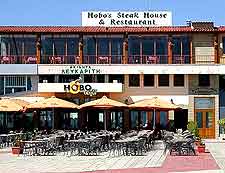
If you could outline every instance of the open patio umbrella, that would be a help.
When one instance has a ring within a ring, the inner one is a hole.
[[[119,108],[123,107],[127,107],[127,105],[118,101],[110,99],[105,96],[102,97],[102,98],[92,101],[85,103],[79,106],[80,109],[90,107],[96,108],[100,108],[105,109],[110,108],[121,107]]]
[[[26,106],[24,107],[27,109],[39,109],[56,108],[67,108],[71,109],[74,108],[74,109],[78,108],[78,105],[75,104],[71,102],[61,99],[57,98],[53,96],[53,97],[48,98],[40,101],[38,102],[33,103]]]
[[[53,96],[52,97],[42,100],[38,102],[33,103],[26,106],[25,105],[25,110],[43,109],[52,109],[53,115],[53,123],[54,121],[54,109],[62,108],[67,109],[77,109],[78,107],[79,106],[71,102],[63,100],[64,99],[61,99],[57,98]],[[53,129],[54,127],[54,122],[53,124]]]
[[[152,99],[146,99],[139,101],[136,102],[130,105],[129,104],[129,108],[142,109],[153,110],[154,112],[153,116],[154,120],[154,122],[153,126],[155,129],[155,122],[156,114],[156,110],[172,110],[179,109],[180,107],[176,105],[166,101],[162,100],[157,97],[153,97]]]
[[[80,109],[86,108],[90,108],[105,109],[103,110],[114,108],[123,108],[128,107],[127,105],[118,101],[113,100],[108,98],[105,96],[102,97],[102,98],[92,101],[85,103],[79,106]],[[104,129],[106,129],[106,121],[104,121]],[[104,112],[104,116],[106,116],[105,110]]]
[[[23,105],[17,103],[13,100],[9,99],[1,99],[0,102],[0,112],[15,112],[22,111],[23,109]]]

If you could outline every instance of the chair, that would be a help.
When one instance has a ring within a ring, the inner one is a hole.
[[[148,56],[147,59],[146,63],[147,62],[149,64],[157,64],[157,56]]]

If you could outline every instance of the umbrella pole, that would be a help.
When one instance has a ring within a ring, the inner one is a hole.
[[[155,129],[156,125],[156,110],[154,108],[153,117],[153,129]]]
[[[54,110],[54,107],[52,108],[53,114],[52,120],[53,124],[52,128],[54,129],[55,125]]]
[[[106,115],[106,110],[104,110],[104,130],[108,129],[107,128],[107,127],[106,120],[107,122],[106,118],[107,120]]]

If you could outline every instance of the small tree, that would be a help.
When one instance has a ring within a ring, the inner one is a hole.
[[[221,119],[218,121],[218,123],[220,126],[220,128],[221,126],[225,135],[225,118]]]
[[[193,121],[189,121],[187,125],[188,132],[189,130],[195,137],[199,137],[199,132],[198,128],[197,123]]]

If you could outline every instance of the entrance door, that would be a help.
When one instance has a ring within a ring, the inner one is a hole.
[[[196,110],[195,115],[195,120],[199,129],[199,133],[200,137],[205,138],[215,138],[215,115],[214,111],[210,110]]]

